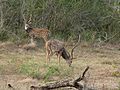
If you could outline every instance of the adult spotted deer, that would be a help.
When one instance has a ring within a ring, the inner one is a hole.
[[[26,20],[24,16],[23,16],[25,23],[25,30],[29,35],[31,39],[31,44],[33,42],[34,38],[43,38],[45,42],[47,41],[50,34],[50,30],[43,28],[35,28],[31,27],[30,23],[31,25],[31,15],[30,18],[27,22]]]
[[[77,47],[80,41],[80,34],[79,37],[78,41],[73,47],[70,54],[69,52],[68,52],[65,47],[64,42],[62,42],[58,40],[54,39],[52,40],[48,40],[45,45],[46,51],[46,62],[48,63],[49,60],[50,62],[50,57],[54,54],[56,54],[58,58],[59,63],[60,65],[60,58],[62,55],[63,59],[65,59],[68,65],[71,66],[72,62],[73,58],[74,60],[73,55],[74,49]]]

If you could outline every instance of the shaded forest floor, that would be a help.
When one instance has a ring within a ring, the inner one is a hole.
[[[12,90],[6,85],[10,83],[15,89],[16,90],[29,90],[29,87],[32,85],[36,85],[51,81],[55,81],[63,79],[75,78],[79,76],[84,70],[87,66],[90,66],[90,68],[87,74],[86,75],[86,80],[85,82],[87,87],[89,87],[96,90],[119,90],[120,86],[120,46],[104,45],[104,46],[92,48],[85,45],[81,45],[75,50],[75,54],[74,55],[78,58],[74,60],[72,64],[72,67],[68,67],[68,66],[65,61],[61,58],[61,63],[59,66],[56,56],[52,56],[49,65],[46,65],[45,62],[45,50],[42,48],[40,48],[36,50],[31,50],[27,51],[20,48],[14,44],[9,42],[7,43],[0,43],[0,90]],[[70,51],[70,46],[69,49]]]

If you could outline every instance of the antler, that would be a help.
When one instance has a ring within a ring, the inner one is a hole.
[[[25,15],[23,13],[22,15],[24,22],[25,24],[26,22]]]
[[[80,37],[81,38],[79,33],[79,37],[78,41],[74,46],[71,51],[71,57],[73,60],[73,54],[74,50],[78,45],[80,41]]]
[[[31,24],[32,16],[32,14],[30,14],[30,19],[29,17],[28,23]]]

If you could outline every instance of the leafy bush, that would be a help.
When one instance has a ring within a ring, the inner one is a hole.
[[[120,3],[119,0],[83,0],[35,0],[7,0],[2,2],[0,10],[2,12],[0,13],[1,19],[1,25],[0,29],[2,33],[0,35],[0,40],[10,40],[8,39],[12,37],[12,41],[22,40],[23,39],[27,38],[26,36],[25,38],[24,24],[23,15],[25,15],[25,17],[28,21],[30,15],[32,15],[32,26],[34,27],[47,28],[52,32],[52,37],[57,38],[61,38],[66,40],[70,37],[75,38],[77,33],[81,32],[82,36],[82,39],[87,41],[91,41],[92,39],[91,37],[92,33],[96,32],[95,39],[99,39],[103,41],[110,42],[115,42],[119,43],[120,41],[120,29],[119,31],[120,25],[120,11],[120,6],[119,8]],[[1,28],[3,28],[7,31],[3,32]]]

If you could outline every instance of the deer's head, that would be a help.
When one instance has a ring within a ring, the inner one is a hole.
[[[31,28],[31,24],[32,14],[31,14],[28,20],[28,22],[26,19],[24,15],[23,16],[25,28],[26,31],[28,28]]]
[[[62,51],[62,56],[66,61],[69,66],[71,66],[73,58],[74,60],[75,58],[73,56],[74,49],[77,47],[80,41],[80,34],[77,42],[73,47],[71,51],[71,53],[69,53],[64,47]]]
[[[26,23],[25,25],[25,29],[26,31],[29,27],[30,29],[30,25]]]

